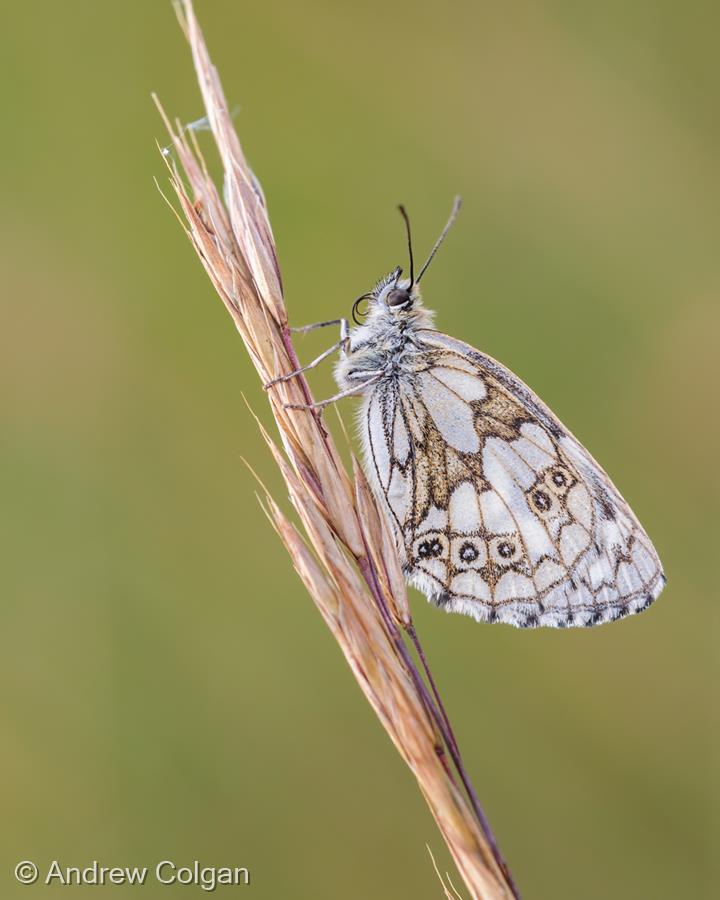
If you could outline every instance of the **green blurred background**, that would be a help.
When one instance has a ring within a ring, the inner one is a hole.
[[[397,201],[410,207],[419,257],[431,247],[457,191],[466,202],[458,225],[423,283],[441,327],[501,359],[534,387],[602,462],[639,514],[664,560],[670,583],[656,607],[640,617],[588,632],[522,632],[444,615],[413,595],[417,621],[480,796],[526,898],[576,899],[714,897],[712,862],[716,775],[711,716],[716,702],[717,415],[720,182],[718,15],[716,4],[529,2],[201,2],[196,5],[248,154],[268,197],[292,315],[297,324],[348,313],[352,299],[406,257]],[[154,142],[166,140],[149,96],[153,89],[184,122],[203,115],[189,54],[168,2],[4,2],[0,66],[3,123],[2,165],[2,603],[0,607],[1,897],[60,896],[60,888],[20,888],[11,877],[16,861],[152,865],[161,859],[249,867],[257,898],[439,898],[425,843],[447,867],[448,855],[415,786],[370,710],[259,508],[241,454],[284,496],[240,392],[269,421],[262,391],[226,314],[152,180],[166,176]],[[313,334],[298,344],[303,359],[319,351],[327,336]],[[328,365],[311,378],[318,396],[333,390]],[[143,896],[173,897],[181,888],[149,886]]]

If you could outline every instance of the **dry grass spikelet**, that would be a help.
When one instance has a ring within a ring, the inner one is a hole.
[[[312,402],[305,378],[298,377],[271,388],[268,397],[282,447],[260,426],[266,443],[279,468],[304,531],[304,538],[266,491],[263,505],[303,582],[340,647],[360,687],[419,785],[471,896],[488,900],[518,896],[464,769],[452,731],[433,682],[423,679],[403,634],[422,652],[413,628],[399,559],[387,521],[357,462],[351,479],[318,415],[286,406]],[[190,0],[180,0],[175,8],[191,49],[209,124],[224,170],[223,190],[212,181],[192,130],[171,122],[157,103],[171,138],[170,151],[164,154],[172,187],[180,204],[179,218],[237,329],[263,384],[298,367],[289,329],[275,244],[262,191],[248,166],[230,116],[217,72],[211,61]]]

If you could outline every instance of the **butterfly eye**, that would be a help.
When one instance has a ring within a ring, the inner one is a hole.
[[[411,303],[411,299],[409,291],[404,289],[395,288],[388,292],[386,300],[388,306],[392,308],[399,307]]]

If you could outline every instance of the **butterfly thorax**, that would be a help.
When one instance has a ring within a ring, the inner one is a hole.
[[[384,379],[394,379],[411,374],[422,367],[423,350],[417,336],[421,330],[431,328],[433,323],[433,313],[422,306],[419,296],[414,293],[412,307],[405,310],[391,310],[378,298],[371,304],[367,314],[367,321],[351,330],[348,351],[339,360],[335,370],[336,381],[342,389],[346,389],[373,376],[380,376]]]

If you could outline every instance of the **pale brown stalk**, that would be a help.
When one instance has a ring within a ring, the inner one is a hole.
[[[406,632],[421,652],[413,627],[400,562],[387,521],[357,462],[351,479],[343,466],[333,440],[317,414],[285,406],[312,400],[305,378],[298,377],[270,388],[267,395],[280,437],[281,448],[261,425],[262,434],[281,472],[304,531],[304,538],[266,491],[263,504],[298,573],[340,647],[360,687],[419,785],[472,898],[505,899],[518,896],[463,766],[452,731],[435,688],[423,681],[402,632]],[[180,203],[182,224],[242,338],[263,383],[299,367],[290,337],[278,262],[264,197],[245,159],[230,117],[218,75],[210,59],[190,1],[182,0],[175,6],[191,50],[209,123],[224,169],[224,187],[220,191],[209,176],[193,132],[169,121],[158,104],[172,141],[166,157],[172,186]]]

